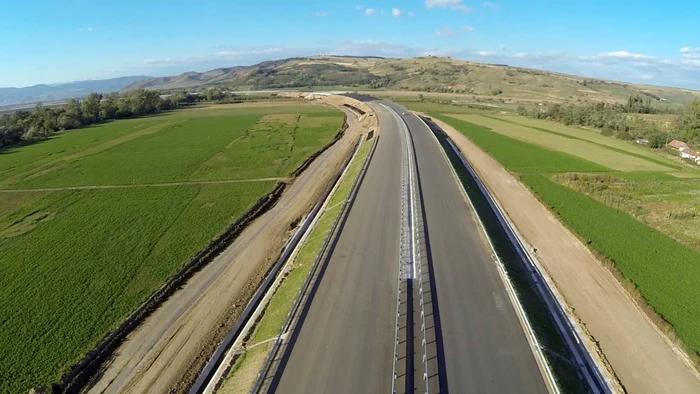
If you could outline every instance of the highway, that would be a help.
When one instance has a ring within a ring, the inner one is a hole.
[[[397,368],[397,392],[425,392],[424,373],[429,378],[430,393],[546,393],[547,389],[534,356],[473,214],[455,179],[436,139],[419,118],[397,104],[384,102],[399,114],[407,113],[397,118],[385,107],[377,103],[370,104],[376,111],[380,122],[381,138],[358,193],[300,321],[294,330],[285,353],[270,386],[270,391],[284,393],[388,393],[392,390],[397,294],[404,284],[399,284],[399,245],[401,221],[402,154],[406,141],[402,134],[401,118],[405,119],[415,150],[417,201],[419,264],[424,270],[408,282],[413,301],[402,305]],[[427,372],[422,358],[420,304],[417,299],[422,280],[426,300]]]
[[[391,391],[392,363],[398,269],[399,209],[401,172],[400,167],[402,140],[395,122],[388,114],[380,113],[381,137],[342,230],[330,252],[330,257],[322,271],[312,299],[301,316],[299,326],[289,341],[290,354],[283,356],[280,375],[271,381],[271,391],[282,393],[386,393]]]
[[[442,337],[445,371],[441,371],[441,392],[468,393],[546,393],[547,389],[514,308],[509,299],[495,264],[488,250],[475,218],[454,177],[438,143],[432,133],[418,117],[397,104],[389,105],[400,113],[406,112],[405,119],[414,142],[425,220],[424,226],[433,276]]]

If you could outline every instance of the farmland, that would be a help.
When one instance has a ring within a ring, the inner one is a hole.
[[[449,124],[462,132],[493,156],[507,168],[511,171],[521,173],[547,173],[580,171],[581,172],[603,172],[612,170],[605,167],[570,154],[531,144],[523,143],[517,139],[498,133],[494,133],[490,129],[458,119],[456,115],[451,116],[436,114],[430,115]]]
[[[562,133],[555,133],[532,127],[527,127],[493,118],[480,115],[452,115],[458,119],[489,128],[494,132],[528,143],[541,146],[572,155],[618,171],[669,171],[675,169],[651,160],[641,154],[632,155],[628,150],[616,149],[601,143],[594,143],[589,140]],[[614,142],[612,138],[601,137]]]
[[[459,130],[511,171],[518,174],[523,182],[572,230],[593,250],[611,263],[622,276],[633,284],[656,314],[667,322],[688,351],[697,359],[700,354],[700,329],[697,318],[700,313],[700,282],[698,216],[697,179],[678,179],[677,174],[694,174],[689,170],[639,171],[642,153],[631,151],[634,155],[613,151],[619,155],[609,165],[618,171],[601,172],[579,157],[586,157],[585,152],[578,152],[576,157],[554,150],[564,137],[548,132],[537,136],[537,145],[533,142],[534,137],[511,138],[506,136],[538,131],[520,130],[517,125],[488,118],[475,116],[431,114]],[[571,135],[573,142],[578,143],[591,137],[582,129],[580,133]],[[479,125],[460,120],[466,118],[501,128],[496,132]],[[649,160],[650,165],[662,165]],[[517,131],[503,131],[511,127]],[[571,130],[557,130],[563,134]],[[547,142],[546,137],[557,142]],[[525,142],[526,138],[534,143]],[[626,147],[614,147],[621,150]]]
[[[613,262],[616,268],[626,278],[633,282],[648,304],[672,326],[676,334],[693,354],[700,355],[700,322],[697,318],[700,314],[700,267],[697,263],[700,259],[700,253],[696,252],[628,215],[620,211],[554,182],[541,175],[524,175],[521,179],[529,187],[557,213],[567,225],[572,229],[594,249]]]
[[[0,265],[4,266],[0,284],[0,341],[4,347],[0,359],[0,392],[23,392],[37,384],[49,386],[114,328],[191,258],[263,196],[273,190],[277,179],[285,180],[299,164],[334,137],[343,122],[342,113],[323,107],[306,104],[247,108],[227,107],[180,111],[155,117],[114,122],[55,136],[49,140],[0,152]]]

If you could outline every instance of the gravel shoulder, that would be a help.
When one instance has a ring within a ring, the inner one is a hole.
[[[501,204],[512,221],[528,243],[535,246],[540,263],[592,341],[597,344],[609,366],[626,391],[630,393],[700,393],[700,376],[683,353],[655,326],[611,272],[596,259],[590,251],[542,205],[531,192],[497,162],[466,137],[444,122],[433,119],[452,138],[474,167],[489,190]]]

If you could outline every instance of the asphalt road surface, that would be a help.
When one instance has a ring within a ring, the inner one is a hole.
[[[398,122],[387,110],[373,103],[379,117],[381,128],[381,139],[347,219],[305,314],[293,334],[290,345],[271,387],[272,391],[283,393],[386,393],[391,392],[397,284],[398,247],[400,218],[401,156],[402,142]],[[431,314],[435,322],[437,349],[429,366],[428,376],[439,376],[439,393],[547,393],[546,387],[535,359],[477,223],[431,131],[414,114],[404,115],[414,142],[424,217],[423,229],[432,280],[431,286]],[[415,352],[416,377],[422,376],[420,352]],[[396,104],[387,103],[400,114],[408,111]]]
[[[272,391],[283,393],[387,393],[391,392],[398,269],[399,211],[401,171],[401,138],[397,124],[386,110],[374,105],[379,113],[381,135],[375,152],[343,228],[320,277],[318,287],[290,340],[291,352],[283,358],[278,378],[272,380]]]
[[[396,104],[390,104],[398,113],[406,112],[405,118],[414,142],[425,217],[425,226],[432,264],[442,337],[442,345],[445,371],[438,371],[443,375],[441,392],[466,393],[546,393],[547,389],[526,337],[475,219],[432,133],[418,117]]]

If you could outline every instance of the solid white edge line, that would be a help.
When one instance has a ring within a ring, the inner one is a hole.
[[[415,116],[421,121],[430,132],[438,147],[451,170],[452,174],[471,210],[473,214],[476,218],[491,250],[492,254],[495,258],[500,276],[506,287],[507,292],[512,303],[515,307],[517,314],[522,325],[526,327],[526,335],[531,348],[539,360],[538,364],[543,366],[545,376],[549,382],[548,386],[549,390],[557,394],[562,394],[552,372],[551,368],[544,355],[527,316],[504,266],[498,255],[481,219],[466,191],[454,168],[442,146],[432,130],[421,117],[411,112]],[[454,145],[450,144],[453,150],[457,148]]]

